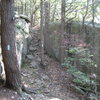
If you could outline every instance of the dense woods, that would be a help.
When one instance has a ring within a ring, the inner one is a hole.
[[[5,100],[99,100],[100,98],[100,1],[98,0],[0,0],[0,18],[1,16],[0,25],[0,50],[1,48],[0,55],[0,99],[9,98]],[[4,94],[4,89],[6,91]],[[16,94],[13,92],[16,91]]]

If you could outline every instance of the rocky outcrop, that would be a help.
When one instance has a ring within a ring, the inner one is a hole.
[[[27,41],[29,37],[29,26],[30,24],[28,18],[26,16],[20,15],[18,19],[16,19],[16,37],[17,51],[18,62],[20,67],[21,67],[22,58],[22,56],[24,60],[27,53],[28,49],[27,50],[28,46],[28,42],[27,44],[28,41]]]
[[[28,49],[27,50],[28,46],[27,43],[28,45],[27,41],[29,36],[29,26],[30,24],[28,20],[27,22],[28,18],[26,21],[26,17],[23,17],[22,14],[20,18],[20,15],[16,20],[16,29],[15,27],[16,35],[16,45],[17,49],[16,52],[18,60],[19,67],[21,67],[22,61],[22,57],[24,59],[27,53]],[[0,80],[4,80],[5,79],[5,75],[4,66],[2,59],[1,44],[1,38],[0,41]]]

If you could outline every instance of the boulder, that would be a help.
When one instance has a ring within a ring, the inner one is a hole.
[[[29,60],[33,60],[34,59],[33,55],[28,55],[26,56]]]
[[[34,60],[34,61],[31,62],[31,67],[33,68],[37,68],[41,65],[38,64],[40,63],[38,62]]]
[[[0,85],[3,85],[4,84],[6,79],[4,67],[3,61],[0,61]]]
[[[27,39],[29,36],[29,24],[30,26],[29,21],[26,20],[26,17],[22,17],[21,15],[21,17],[19,16],[16,20],[16,25],[15,29],[16,33],[16,42],[17,48],[16,49],[18,50],[16,50],[18,61],[19,67],[21,67],[22,61],[22,57],[24,60],[27,53],[28,49]],[[4,65],[2,59],[1,44],[1,35],[0,37],[0,80],[5,79],[5,74]]]
[[[18,62],[20,67],[21,67],[22,59],[24,60],[27,54],[28,50],[28,44],[29,30],[29,25],[30,25],[29,21],[26,20],[26,17],[22,17],[22,14],[21,17],[20,16],[17,20],[16,18],[16,37],[17,51]]]

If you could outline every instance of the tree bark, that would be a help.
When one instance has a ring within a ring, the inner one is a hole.
[[[64,55],[65,51],[65,47],[63,41],[64,43],[63,39],[64,39],[65,25],[65,7],[66,3],[65,0],[62,0],[61,7],[61,27],[60,40],[60,55],[59,53],[60,57],[60,60],[62,64],[64,62],[64,58],[65,54]]]
[[[52,52],[51,48],[50,48],[52,44],[51,45],[50,34],[49,28],[50,18],[50,2],[46,1],[44,3],[44,19],[45,17],[44,22],[44,47],[48,54],[51,55],[50,52]]]
[[[56,10],[57,8],[57,0],[55,0],[54,10],[52,16],[52,20],[50,21],[54,22]]]
[[[95,27],[95,22],[94,24],[95,16],[95,5],[94,4],[95,0],[92,0],[92,24],[94,29]]]
[[[16,51],[16,45],[15,32],[14,27],[15,27],[14,23],[15,23],[13,19],[14,17],[14,0],[1,0],[2,5],[1,14],[1,42],[2,50],[3,60],[5,68],[6,78],[6,86],[10,88],[14,89],[19,92],[21,92],[22,85],[21,80],[21,75],[18,63]]]
[[[44,14],[43,7],[44,9],[44,4],[43,0],[41,0],[41,4],[40,5],[41,9],[40,14],[41,18],[40,22],[41,34],[41,64],[44,65],[44,25],[43,27],[44,23]]]
[[[89,0],[87,0],[87,2],[85,14],[83,17],[82,25],[82,29],[80,29],[84,31],[85,26],[84,25],[86,17],[88,13]]]

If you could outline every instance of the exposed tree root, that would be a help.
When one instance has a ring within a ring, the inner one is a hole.
[[[30,88],[26,88],[23,84],[22,87],[22,91],[27,93],[28,94],[36,94],[36,90]]]
[[[24,92],[22,92],[20,96],[17,100],[34,100],[30,95]]]
[[[19,95],[19,96],[18,100],[34,100],[31,96],[30,94],[33,93],[35,94],[35,91],[31,89],[27,88],[26,88],[23,84],[21,89],[20,87],[17,91],[17,92]]]

